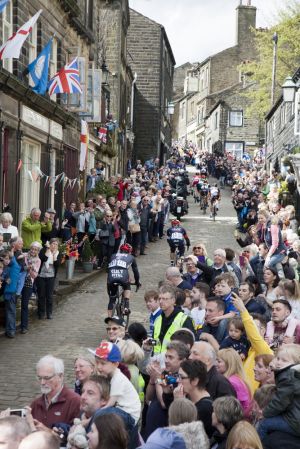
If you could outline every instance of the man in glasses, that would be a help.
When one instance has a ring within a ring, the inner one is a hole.
[[[79,416],[80,408],[80,396],[64,385],[64,364],[62,360],[50,355],[46,355],[39,360],[36,366],[37,380],[39,382],[42,395],[36,399],[31,404],[31,411],[33,418],[41,423],[46,427],[51,428],[59,423],[72,424],[74,419]]]

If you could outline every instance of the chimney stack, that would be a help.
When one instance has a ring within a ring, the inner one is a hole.
[[[240,47],[249,46],[249,40],[252,41],[253,36],[251,32],[251,28],[256,28],[256,14],[257,8],[251,5],[251,0],[247,0],[247,4],[245,5],[243,4],[243,0],[240,0],[240,4],[236,7],[236,44]]]

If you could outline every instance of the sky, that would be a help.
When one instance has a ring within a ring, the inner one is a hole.
[[[241,0],[129,0],[130,7],[164,26],[168,36],[175,58],[177,67],[186,62],[199,62],[220,51],[235,44],[235,9]],[[257,27],[267,27],[276,22],[276,16],[278,9],[285,0],[252,0],[252,5],[257,7]],[[247,0],[243,0],[243,4],[247,4]]]

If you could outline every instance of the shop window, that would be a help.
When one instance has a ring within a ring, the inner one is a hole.
[[[4,43],[12,36],[13,32],[13,22],[12,5],[12,1],[7,4],[7,5],[2,14],[2,42]],[[10,72],[12,72],[13,66],[13,60],[14,59],[10,58],[8,59],[4,59],[2,62],[3,68],[9,71]]]

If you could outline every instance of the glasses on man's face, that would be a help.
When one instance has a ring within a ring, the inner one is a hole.
[[[36,378],[39,382],[43,381],[43,380],[47,382],[48,381],[52,380],[56,375],[56,373],[51,376],[36,376]]]
[[[107,332],[112,331],[116,331],[120,328],[116,326],[114,327],[108,327],[106,328]]]

